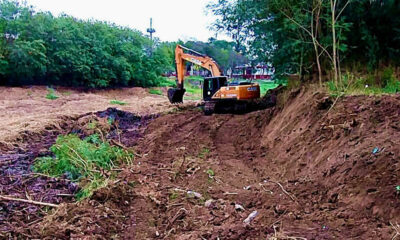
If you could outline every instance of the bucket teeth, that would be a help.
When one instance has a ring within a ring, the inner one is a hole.
[[[187,90],[183,89],[172,88],[168,90],[168,98],[171,103],[182,103],[183,101],[183,97],[186,91]]]

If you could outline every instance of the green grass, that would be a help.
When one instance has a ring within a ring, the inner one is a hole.
[[[395,94],[400,92],[400,81],[393,76],[393,72],[385,70],[381,80],[380,80],[379,84],[375,82],[375,78],[371,76],[361,77],[356,77],[351,74],[347,74],[343,76],[341,81],[337,83],[330,81],[326,83],[327,88],[329,93],[334,97],[338,97],[348,95],[374,95]]]
[[[174,76],[173,78],[171,77],[172,78],[163,77],[161,82],[159,82],[158,86],[161,87],[172,87],[176,86],[176,81]]]
[[[193,81],[198,81],[196,80],[192,80],[190,81],[186,81],[185,84],[186,93],[184,99],[187,100],[198,100],[202,99],[202,91],[201,84],[194,84]]]
[[[48,94],[46,95],[46,99],[53,100],[55,100],[59,98],[55,93],[55,90],[52,88],[48,88]]]
[[[163,95],[162,91],[159,89],[149,89],[149,93],[151,94],[158,95]]]
[[[209,149],[205,147],[203,147],[198,155],[199,158],[204,159],[210,154],[210,149]]]
[[[109,143],[100,139],[99,134],[92,135],[82,140],[77,135],[71,134],[70,135],[60,136],[57,138],[56,142],[50,149],[54,156],[42,157],[36,159],[33,168],[34,172],[42,173],[54,177],[59,177],[64,176],[73,181],[79,183],[81,189],[77,194],[77,199],[79,200],[90,197],[97,189],[107,186],[109,181],[116,176],[111,170],[124,163],[131,163],[133,158],[133,154],[118,147],[111,146]]]
[[[117,105],[119,105],[124,106],[122,105],[127,105],[127,103],[122,101],[116,100],[112,100],[111,99],[110,104]]]
[[[65,96],[69,96],[73,93],[70,91],[66,91],[61,94]]]
[[[189,81],[198,81],[203,82],[204,80],[204,78],[200,76],[187,76],[185,79]]]
[[[256,81],[255,82],[259,83],[260,87],[261,96],[264,96],[267,92],[269,90],[274,89],[280,85],[272,81],[268,81],[258,80]]]

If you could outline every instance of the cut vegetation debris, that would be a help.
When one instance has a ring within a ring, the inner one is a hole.
[[[118,147],[114,147],[104,140],[97,134],[92,135],[82,140],[76,135],[71,134],[64,136],[59,136],[55,144],[50,148],[55,157],[43,157],[36,159],[34,167],[35,172],[42,173],[52,177],[60,177],[64,175],[69,179],[75,182],[78,182],[81,188],[77,195],[78,199],[90,197],[94,191],[106,186],[109,180],[115,177],[115,173],[113,169],[117,168],[124,163],[130,164],[133,159],[133,153],[127,151]]]

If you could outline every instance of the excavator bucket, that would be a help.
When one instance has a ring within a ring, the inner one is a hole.
[[[173,103],[182,103],[183,101],[183,97],[186,91],[185,89],[173,88],[172,88],[168,90],[168,97],[170,102]]]

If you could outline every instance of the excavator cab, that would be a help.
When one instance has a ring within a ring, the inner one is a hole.
[[[203,100],[206,101],[210,101],[216,92],[220,90],[221,87],[226,86],[228,81],[227,77],[223,76],[221,77],[214,77],[206,78],[204,79],[203,88]]]

